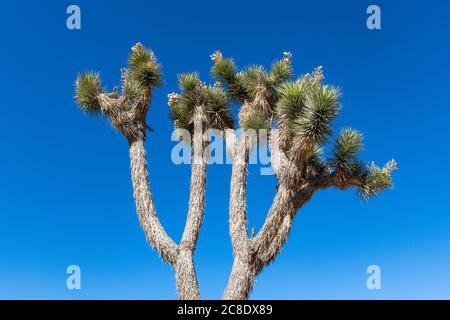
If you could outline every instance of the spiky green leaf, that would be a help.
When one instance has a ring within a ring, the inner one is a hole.
[[[361,198],[366,200],[375,196],[381,192],[392,187],[392,180],[391,175],[385,172],[378,168],[370,168],[364,176],[363,179],[363,184],[359,187],[359,191],[358,193]]]
[[[234,128],[234,121],[233,116],[229,107],[230,103],[229,99],[227,95],[222,88],[217,86],[213,86],[208,88],[206,101],[206,111],[209,123],[209,127],[213,129],[224,130],[222,129]]]
[[[283,60],[278,60],[273,63],[271,69],[270,76],[274,84],[277,85],[292,78],[293,74],[293,70],[291,64]]]
[[[286,82],[277,87],[278,99],[276,110],[277,121],[289,127],[292,126],[293,122],[301,116],[305,109],[305,105],[309,95],[311,94],[312,90],[316,89],[317,91],[319,85],[309,76],[304,76],[293,82]]]
[[[268,121],[261,116],[257,114],[254,114],[249,117],[245,120],[245,124],[244,122],[243,125],[244,130],[247,130],[252,129],[257,131],[262,130],[269,130],[270,128]]]
[[[332,130],[330,126],[332,120],[337,116],[340,106],[338,100],[340,94],[338,89],[328,86],[319,86],[308,94],[305,104],[304,109],[299,117],[294,120],[293,127],[294,133],[307,140],[313,141],[319,144],[325,143],[328,136],[332,134]]]
[[[102,93],[103,91],[99,74],[95,72],[88,72],[79,73],[75,84],[76,90],[76,96],[75,96],[77,104],[86,112],[89,114],[95,114],[100,112],[100,107],[98,99],[98,95]]]
[[[212,75],[218,80],[228,85],[234,82],[237,73],[235,64],[233,60],[228,58],[229,59],[222,59],[214,63],[211,70]]]
[[[196,90],[201,81],[200,82],[199,74],[196,72],[192,73],[187,73],[179,74],[178,78],[179,84],[180,89],[184,91],[185,92],[192,92]]]
[[[135,78],[144,86],[158,87],[162,85],[163,79],[162,70],[161,66],[157,61],[155,54],[150,50],[142,46],[135,46],[133,50],[128,59],[128,63],[130,71]]]
[[[332,152],[332,156],[329,161],[332,167],[338,170],[349,170],[354,171],[360,170],[361,165],[357,159],[358,154],[362,151],[363,147],[362,143],[363,135],[357,131],[350,128],[346,128],[342,129],[339,135],[336,139],[334,148]]]

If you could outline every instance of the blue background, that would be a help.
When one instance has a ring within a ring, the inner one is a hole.
[[[164,67],[165,85],[156,91],[148,120],[155,132],[149,135],[147,144],[151,184],[159,216],[168,233],[179,242],[187,210],[190,168],[186,165],[176,166],[170,161],[172,124],[168,118],[166,94],[177,90],[177,73],[197,70],[209,82],[210,54],[217,49],[234,58],[241,67],[258,62],[267,66],[285,50],[293,51],[293,64],[297,74],[309,72],[318,65],[324,65],[326,82],[341,86],[344,92],[342,114],[333,127],[353,126],[366,136],[363,160],[383,164],[392,158],[398,159],[400,170],[394,174],[395,188],[366,203],[356,199],[354,191],[322,191],[298,214],[289,240],[276,262],[264,271],[257,281],[251,298],[297,299],[302,298],[450,298],[450,213],[448,201],[449,161],[449,26],[449,1],[375,1],[382,9],[382,30],[370,31],[366,27],[368,1],[125,1],[80,1],[74,2],[82,8],[82,30],[70,31],[66,27],[68,1],[4,2],[0,8],[1,60],[0,169],[0,298],[106,299],[111,298],[177,298],[173,272],[149,247],[139,226],[133,201],[126,140],[101,118],[88,118],[74,104],[74,81],[79,70],[98,70],[109,90],[117,84],[131,46],[138,41],[154,50]],[[208,168],[207,209],[195,259],[203,298],[221,297],[232,262],[227,217],[230,165],[213,165]],[[274,177],[259,175],[259,166],[252,165],[249,176],[248,203],[250,226],[261,226],[274,193]],[[66,267],[72,264],[80,265],[82,274],[82,290],[66,290]],[[382,290],[366,289],[366,267],[372,264],[380,265],[382,272]]]

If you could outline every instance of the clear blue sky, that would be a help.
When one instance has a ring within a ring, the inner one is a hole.
[[[218,48],[242,66],[255,63],[268,65],[284,51],[292,51],[295,71],[299,74],[311,71],[316,66],[323,64],[327,82],[341,86],[344,92],[342,113],[334,128],[351,125],[365,134],[364,160],[382,164],[395,157],[401,170],[395,173],[395,188],[366,204],[358,200],[353,190],[343,192],[331,190],[320,192],[297,216],[290,239],[277,260],[258,279],[251,298],[259,298],[450,298],[450,249],[449,162],[450,78],[449,1],[287,1],[80,1],[61,1],[10,2],[2,4],[0,12],[1,47],[0,184],[0,298],[160,298],[176,298],[173,271],[150,249],[139,226],[133,201],[126,140],[104,121],[83,115],[75,105],[73,85],[77,72],[89,69],[100,70],[105,85],[110,89],[119,82],[121,68],[132,45],[138,40],[155,51],[164,67],[165,83],[155,94],[148,121],[156,132],[149,135],[147,146],[152,187],[158,213],[169,234],[178,242],[181,235],[187,208],[190,169],[188,165],[176,166],[170,160],[172,125],[168,118],[166,95],[177,88],[177,72],[198,71],[209,82],[210,54]],[[230,166],[216,165],[208,168],[207,205],[205,219],[195,259],[203,298],[219,298],[223,290],[232,262],[227,217]],[[261,226],[274,193],[274,177],[260,176],[258,166],[252,166],[249,177],[248,206],[251,226]],[[366,27],[366,7],[374,2],[382,9],[382,31],[369,31]],[[75,3],[82,9],[82,30],[70,32],[66,27],[66,7]],[[366,266],[378,264],[382,271],[382,291],[366,290]],[[71,264],[80,265],[82,272],[82,290],[66,290],[66,267]]]

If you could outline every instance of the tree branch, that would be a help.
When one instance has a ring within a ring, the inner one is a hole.
[[[255,272],[255,267],[252,262],[254,255],[254,251],[251,245],[251,241],[248,236],[248,227],[246,205],[246,184],[247,180],[249,155],[254,145],[255,140],[244,134],[238,142],[235,135],[231,133],[227,135],[227,145],[230,141],[233,145],[226,148],[231,151],[233,161],[230,188],[229,222],[230,234],[232,242],[234,259],[233,266],[225,289],[223,295],[223,299],[242,299],[247,296],[254,282],[248,280],[253,279]]]
[[[243,139],[240,141],[236,142],[236,151],[233,156],[233,161],[230,188],[229,222],[231,239],[232,239],[233,251],[235,255],[242,251],[243,247],[247,246],[248,236],[247,216],[246,205],[246,184],[248,172],[248,149],[245,140]]]
[[[207,158],[206,154],[207,144],[204,140],[202,125],[205,117],[201,107],[197,107],[195,111],[194,120],[194,128],[192,152],[192,162],[190,192],[189,207],[184,231],[181,240],[179,248],[179,254],[175,268],[178,292],[183,300],[193,300],[200,299],[200,291],[193,261],[193,257],[203,219],[205,204],[206,176]]]
[[[258,274],[267,265],[274,260],[279,253],[286,242],[291,229],[293,220],[298,210],[302,207],[311,199],[315,192],[321,189],[325,189],[331,187],[336,187],[340,189],[346,189],[352,187],[358,187],[362,184],[361,177],[357,176],[352,176],[338,171],[327,175],[321,175],[317,177],[311,178],[309,182],[303,185],[300,189],[296,191],[292,198],[292,205],[285,206],[291,210],[284,211],[282,216],[279,223],[276,227],[277,232],[273,235],[265,239],[266,247],[260,246],[261,250],[257,251],[258,259],[258,265],[257,270]]]
[[[178,247],[172,239],[168,236],[157,217],[148,178],[146,152],[144,144],[144,140],[140,139],[130,143],[130,150],[131,172],[134,194],[139,220],[148,241],[158,252],[164,261],[175,264],[178,252]]]
[[[206,154],[207,142],[204,141],[204,131],[202,128],[204,117],[204,113],[201,108],[197,108],[194,117],[194,127],[195,125],[192,144],[192,166],[190,190],[189,208],[185,228],[182,236],[181,243],[182,245],[183,243],[188,247],[192,247],[192,251],[194,251],[198,238],[199,231],[201,226],[205,204],[206,174],[207,157]]]

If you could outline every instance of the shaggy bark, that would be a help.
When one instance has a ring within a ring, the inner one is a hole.
[[[276,233],[268,239],[269,245],[257,252],[257,274],[262,271],[262,269],[273,261],[280,252],[287,240],[292,227],[292,223],[299,209],[300,209],[311,199],[315,192],[322,189],[326,189],[330,187],[335,187],[342,190],[359,186],[362,182],[357,177],[349,176],[350,175],[342,176],[339,172],[329,175],[316,177],[296,191],[292,199],[292,203],[291,210],[282,212],[283,216]]]
[[[172,239],[168,236],[157,217],[148,179],[146,152],[143,138],[130,143],[131,174],[134,193],[134,197],[137,209],[139,220],[148,241],[152,247],[156,249],[161,257],[166,261],[172,264],[176,263],[178,252],[178,247]]]
[[[264,267],[271,263],[279,253],[287,240],[291,229],[294,218],[299,209],[311,199],[314,193],[314,189],[310,185],[306,185],[295,194],[291,205],[289,206],[290,210],[286,211],[283,216],[278,228],[270,240],[265,240],[269,243],[258,252],[257,261],[257,275],[262,271]]]
[[[252,289],[256,275],[256,265],[254,262],[254,258],[251,251],[249,250],[242,252],[235,256],[231,273],[224,292],[222,299],[227,300],[242,300],[247,299]]]
[[[203,112],[196,112],[195,121],[196,130],[194,130],[192,155],[193,159],[191,174],[190,194],[189,207],[184,232],[179,246],[168,236],[157,217],[148,179],[148,171],[144,139],[130,140],[130,151],[131,169],[134,194],[139,220],[148,241],[164,260],[173,265],[176,275],[176,284],[180,299],[185,300],[193,300],[200,299],[200,292],[197,277],[194,266],[193,256],[203,218],[205,203],[206,177],[206,158],[204,154],[207,147],[203,140],[203,130],[201,129],[203,118]]]
[[[194,265],[193,256],[191,249],[185,248],[182,243],[180,247],[180,251],[177,260],[176,264],[174,266],[176,282],[177,289],[179,296],[180,300],[200,300],[200,292],[196,273]]]
[[[235,254],[235,259],[228,283],[223,296],[224,299],[241,300],[247,299],[251,291],[257,275],[269,261],[269,251],[265,256],[261,254],[271,247],[272,241],[276,237],[283,218],[282,212],[292,212],[294,205],[292,201],[292,193],[284,187],[280,186],[275,197],[271,208],[263,226],[257,237],[246,241],[246,245],[244,249]],[[273,249],[277,249],[275,243]],[[267,262],[262,259],[266,258]],[[279,243],[283,242],[280,239]]]
[[[194,266],[193,257],[203,219],[205,204],[206,181],[207,153],[207,144],[204,140],[202,126],[204,119],[204,114],[201,108],[197,108],[194,117],[194,131],[192,145],[192,164],[189,207],[184,231],[181,240],[179,248],[179,255],[175,266],[177,289],[182,300],[196,300],[200,299],[200,292],[197,278]]]
[[[287,240],[292,227],[293,220],[299,209],[305,205],[312,197],[316,191],[330,187],[335,187],[344,189],[359,185],[360,181],[356,178],[348,176],[343,179],[336,174],[316,177],[303,185],[296,191],[290,190],[283,186],[279,186],[273,202],[262,228],[256,237],[249,240],[249,247],[254,251],[247,251],[248,255],[244,256],[236,256],[228,284],[223,299],[243,300],[248,299],[250,293],[256,278],[261,271],[277,257]]]
[[[236,145],[237,149],[233,161],[230,189],[231,198],[230,196],[229,215],[230,234],[232,240],[233,252],[236,256],[240,252],[246,249],[248,238],[247,216],[246,211],[246,183],[248,171],[248,153],[246,150],[245,141],[241,141]],[[237,160],[237,155],[244,155],[242,161]]]
[[[287,213],[292,211],[294,205],[292,200],[294,191],[283,185],[279,185],[274,199],[270,209],[263,225],[257,236],[255,237],[254,241],[257,253],[261,253],[264,249],[268,247],[277,232],[280,225],[283,217],[282,213]]]
[[[233,254],[235,258],[233,264],[232,271],[223,295],[223,299],[235,299],[236,295],[242,295],[247,294],[251,289],[251,283],[247,281],[254,271],[250,263],[251,249],[248,234],[246,207],[246,188],[247,170],[248,164],[246,159],[243,163],[233,162],[230,189],[231,198],[230,196],[229,221],[230,235],[232,240]]]
[[[255,237],[248,238],[246,203],[246,185],[249,148],[245,144],[245,140],[239,141],[229,133],[227,141],[227,150],[231,153],[233,161],[230,196],[230,231],[233,245],[234,261],[228,282],[223,295],[223,299],[243,300],[248,298],[258,274],[277,257],[288,238],[292,225],[293,220],[298,210],[311,199],[315,191],[333,186],[343,189],[353,186],[358,185],[359,181],[351,176],[343,176],[338,173],[324,176],[303,176],[308,172],[304,164],[305,153],[309,150],[304,148],[298,150],[299,155],[292,152],[288,155],[282,150],[279,133],[275,132],[272,136],[269,145],[271,149],[273,167],[279,184],[273,201],[263,225]]]
[[[255,268],[253,262],[254,251],[248,235],[246,204],[246,185],[248,170],[248,157],[253,145],[253,141],[244,136],[239,142],[232,133],[228,133],[227,138],[227,148],[231,154],[233,161],[230,188],[229,225],[232,242],[234,259],[232,270],[223,295],[223,299],[228,300],[242,299],[243,296],[248,296],[252,288],[253,283],[250,279],[254,278]]]
[[[188,214],[185,229],[183,233],[179,248],[179,253],[176,262],[174,266],[176,277],[177,290],[182,300],[196,300],[200,299],[200,292],[196,273],[194,265],[193,256],[203,218],[205,202],[206,172],[206,160],[198,164],[192,163],[191,184],[191,189]]]

